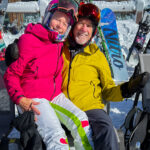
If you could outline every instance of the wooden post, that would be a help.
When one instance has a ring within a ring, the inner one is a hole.
[[[19,29],[23,23],[23,18],[24,14],[22,13],[8,13],[10,24],[12,24],[16,19],[16,22]],[[22,1],[20,0],[8,0],[9,3],[16,2]]]
[[[136,0],[136,9],[135,20],[138,25],[139,23],[142,19],[144,11],[144,1],[142,0]]]
[[[40,18],[42,23],[42,21],[44,16],[45,10],[48,4],[51,0],[43,0],[45,1],[41,0],[38,0],[40,11]]]
[[[105,0],[103,1],[110,2],[118,2],[125,1],[129,1],[127,0]]]

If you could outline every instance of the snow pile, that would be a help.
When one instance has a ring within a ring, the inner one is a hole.
[[[113,10],[115,12],[132,12],[136,9],[135,6],[135,2],[133,1],[126,1],[118,2],[112,1],[114,2],[99,1],[93,1],[93,3],[97,5],[97,7],[98,5],[100,9],[109,8]]]
[[[21,30],[18,34],[14,35],[13,35],[9,32],[8,32],[4,34],[3,35],[4,40],[6,45],[6,48],[9,44],[13,43],[14,40],[18,38],[23,34],[24,30],[25,29]]]
[[[7,12],[25,12],[30,13],[28,12],[33,13],[40,12],[42,17],[44,14],[45,9],[47,5],[50,0],[39,0],[38,2],[34,1],[26,2],[17,2],[9,3],[7,8]],[[123,1],[119,2],[115,1],[111,2],[103,1],[93,1],[93,3],[97,5],[100,9],[109,8],[113,10],[115,12],[132,12],[136,10],[136,6],[137,0],[131,0],[129,1]],[[150,4],[150,1],[148,0],[141,0],[142,4],[144,1],[145,6],[149,4]]]
[[[30,2],[18,2],[8,3],[7,10],[7,12],[25,12],[30,13],[28,12],[32,13],[36,13],[40,11],[39,6],[37,2],[32,1]]]

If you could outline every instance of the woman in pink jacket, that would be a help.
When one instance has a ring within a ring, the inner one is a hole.
[[[20,37],[18,42],[19,54],[19,58],[9,66],[4,76],[5,83],[9,94],[14,103],[15,103],[24,111],[33,110],[36,116],[36,123],[38,126],[38,130],[45,143],[48,150],[60,149],[61,150],[68,150],[69,148],[65,133],[61,126],[60,122],[64,124],[72,133],[74,140],[75,148],[78,150],[92,149],[91,132],[88,121],[87,116],[78,108],[70,101],[64,95],[61,90],[62,79],[61,74],[63,64],[63,60],[61,55],[62,43],[68,34],[72,24],[74,23],[76,15],[78,8],[78,4],[73,0],[52,0],[46,9],[44,18],[42,24],[29,24],[26,29],[24,34]]]

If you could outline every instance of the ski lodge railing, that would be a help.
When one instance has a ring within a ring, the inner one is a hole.
[[[24,2],[18,1],[20,2],[14,2],[8,3],[7,12],[10,13],[40,13],[41,18],[44,14],[44,11],[49,1],[50,0],[39,0],[37,1],[32,1]],[[110,8],[111,9],[115,12],[126,13],[135,13],[136,15],[137,7],[139,0],[131,1],[119,1],[121,2],[113,1],[109,2],[103,1],[99,1],[93,0],[93,3],[99,6],[100,9],[106,8]]]
[[[47,4],[45,0],[40,0],[38,1],[19,2],[16,2],[8,3],[7,12],[14,12],[18,13],[22,12],[27,13],[36,13],[44,10],[40,10],[43,9],[43,8],[45,4],[45,8]],[[93,1],[93,3],[100,5],[100,9],[106,8],[110,8],[115,12],[135,12],[136,10],[136,1],[119,1],[121,2],[113,1],[110,2],[106,1],[108,2],[102,1]]]

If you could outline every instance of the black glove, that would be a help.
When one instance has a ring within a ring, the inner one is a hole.
[[[34,113],[31,111],[25,111],[25,112],[17,117],[12,121],[11,125],[17,129],[21,133],[20,137],[20,141],[23,147],[23,150],[46,150],[46,148],[38,131],[37,132],[37,128],[34,120]]]
[[[8,67],[12,62],[13,62],[18,59],[19,55],[18,46],[17,45],[18,39],[16,39],[11,45],[10,43],[6,49],[5,56],[5,62]]]
[[[132,96],[134,93],[139,91],[142,90],[142,89],[145,85],[149,79],[150,75],[150,73],[146,72],[142,73],[138,75],[135,77],[131,77],[129,81],[122,84],[120,88],[122,93],[122,95],[124,98],[128,98]]]

